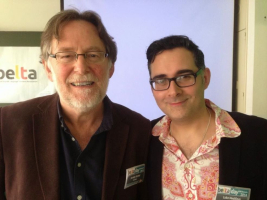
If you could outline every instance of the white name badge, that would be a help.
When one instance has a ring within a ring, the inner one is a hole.
[[[216,200],[249,200],[250,198],[250,194],[251,190],[250,188],[246,188],[230,186],[222,185],[218,185],[217,190]]]
[[[126,169],[126,179],[124,189],[125,189],[136,184],[140,183],[144,181],[145,171],[145,164],[141,164],[141,165],[136,166]]]

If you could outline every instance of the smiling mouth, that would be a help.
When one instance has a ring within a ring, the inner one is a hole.
[[[89,81],[87,82],[77,82],[71,83],[71,85],[76,86],[89,86],[94,84],[94,82]]]
[[[187,101],[187,99],[185,99],[185,100],[177,102],[173,102],[169,104],[173,105],[180,105]]]

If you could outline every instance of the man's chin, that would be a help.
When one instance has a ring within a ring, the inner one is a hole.
[[[70,106],[81,112],[84,112],[89,111],[93,109],[99,105],[103,100],[104,96],[102,99],[99,95],[98,97],[92,98],[88,99],[90,98],[81,99],[77,100],[69,100],[68,102],[69,106]]]
[[[64,104],[70,108],[74,109],[80,112],[84,112],[89,111],[93,109],[99,105],[103,100],[106,95],[106,94],[99,91],[93,94],[94,93],[91,93],[84,92],[81,94],[77,94],[63,93],[59,93],[59,98],[65,102]]]
[[[78,102],[74,103],[72,102],[68,104],[70,105],[69,106],[77,111],[81,113],[87,112],[91,110],[97,106],[97,104],[87,104],[89,103],[85,104],[81,103],[82,102],[76,103]]]

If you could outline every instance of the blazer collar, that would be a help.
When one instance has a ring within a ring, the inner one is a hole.
[[[56,108],[56,113],[57,111],[57,102],[59,101],[59,97],[57,93],[55,93],[55,94],[43,97],[42,100],[37,106],[41,112],[42,114],[42,112],[46,112],[48,110],[54,110],[52,109]]]
[[[147,172],[148,188],[149,199],[157,200],[161,200],[162,198],[162,168],[163,156],[164,146],[162,142],[160,142],[159,137],[153,136],[151,136],[149,151]]]
[[[106,139],[106,143],[105,162],[103,178],[103,184],[102,199],[112,199],[115,193],[119,179],[122,162],[123,162],[124,154],[127,144],[129,128],[129,125],[123,122],[125,115],[119,111],[117,107],[109,100],[113,118],[113,125],[110,131],[108,131]]]
[[[57,106],[58,96],[56,93],[55,95],[44,97],[43,103],[42,101],[38,106],[41,112],[37,114],[33,115],[33,128],[34,148],[39,181],[42,189],[42,194],[44,199],[59,199],[59,190],[60,192],[59,183],[59,138],[58,121]]]

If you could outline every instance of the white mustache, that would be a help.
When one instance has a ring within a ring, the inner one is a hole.
[[[83,82],[98,82],[99,80],[98,78],[91,74],[78,75],[76,74],[70,77],[66,80],[68,83]]]

